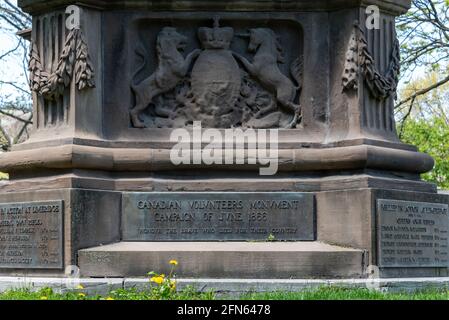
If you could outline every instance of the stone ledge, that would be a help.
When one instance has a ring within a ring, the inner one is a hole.
[[[113,277],[141,276],[153,270],[167,274],[171,271],[167,261],[174,259],[181,261],[176,273],[181,277],[188,277],[195,278],[201,276],[211,278],[217,277],[232,278],[263,278],[275,276],[284,279],[309,277],[314,278],[334,277],[339,278],[360,278],[364,276],[365,251],[334,246],[319,242],[121,242],[115,244],[80,250],[78,254],[78,263],[82,276],[95,277],[105,276]]]
[[[16,178],[10,181],[0,181],[0,192],[6,193],[39,190],[48,190],[64,188],[69,188],[110,191],[143,192],[163,191],[186,192],[206,191],[215,192],[247,192],[248,190],[262,192],[315,192],[362,189],[389,189],[418,192],[431,193],[435,194],[437,190],[436,185],[427,182],[407,179],[393,176],[383,176],[379,174],[366,172],[362,173],[336,175],[331,173],[321,176],[299,175],[295,177],[286,177],[287,172],[274,177],[267,177],[241,174],[238,176],[236,172],[220,172],[213,175],[199,174],[194,177],[178,172],[176,177],[168,177],[162,173],[154,173],[137,177],[125,173],[119,176],[111,177],[111,173],[98,174],[90,176],[74,172],[63,174],[57,174],[50,176],[35,176],[31,178]]]
[[[60,293],[75,290],[80,283],[85,288],[81,291],[92,295],[99,294],[106,294],[112,290],[120,289],[124,287],[124,279],[118,278],[113,279],[71,278],[65,278],[59,277],[55,278],[51,277],[0,277],[0,292],[15,289],[29,289],[35,291],[45,288],[52,288],[55,292]]]
[[[228,294],[232,296],[248,292],[264,292],[283,291],[292,292],[304,290],[316,289],[325,286],[331,286],[349,288],[366,288],[389,292],[412,292],[427,289],[447,289],[449,286],[449,277],[443,277],[441,278],[412,278],[370,279],[331,279],[315,280],[303,279],[289,280],[267,279],[233,279],[205,278],[189,279],[181,278],[177,279],[178,286],[178,290],[181,290],[187,286],[191,286],[195,287],[197,291],[202,292],[213,290],[220,294]],[[65,278],[21,277],[0,277],[0,293],[8,290],[26,288],[34,291],[47,287],[52,288],[55,292],[60,293],[74,290],[79,283],[85,288],[82,291],[89,294],[107,295],[110,290],[135,288],[137,290],[144,290],[148,287],[149,283],[148,279],[142,278],[104,278],[100,279],[86,278],[69,279]]]
[[[4,172],[13,172],[34,169],[81,169],[115,171],[155,171],[188,169],[227,170],[259,170],[261,166],[248,164],[240,165],[174,165],[170,159],[170,149],[109,148],[70,144],[58,146],[8,152],[0,155],[0,170]],[[365,169],[387,170],[414,173],[424,173],[430,171],[434,165],[434,161],[429,155],[409,150],[391,148],[368,145],[316,149],[307,148],[293,149],[278,149],[278,163],[279,171],[292,172]],[[223,152],[223,159],[235,155],[235,149],[231,153]],[[248,154],[244,152],[245,156],[244,162],[249,163]]]
[[[248,292],[267,292],[280,291],[295,292],[305,290],[316,289],[327,286],[350,288],[363,288],[391,292],[398,292],[402,291],[409,292],[417,291],[430,288],[449,288],[449,276],[442,278],[402,278],[380,279],[290,279],[286,280],[272,279],[178,279],[178,288],[181,289],[191,285],[201,292],[205,292],[212,290],[218,293],[231,294],[240,294]],[[148,279],[130,278],[124,278],[124,289],[128,289],[145,290],[148,285]]]

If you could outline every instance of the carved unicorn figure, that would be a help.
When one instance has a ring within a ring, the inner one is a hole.
[[[297,84],[297,86],[286,76],[279,69],[278,63],[284,63],[283,59],[281,46],[274,31],[268,28],[256,28],[250,30],[249,35],[238,35],[250,38],[248,49],[251,52],[256,52],[252,63],[242,56],[234,52],[234,56],[241,62],[250,75],[258,80],[260,84],[275,95],[279,104],[294,113],[294,117],[288,128],[294,128],[297,124],[300,118],[301,109],[299,104],[293,103],[298,92],[301,88],[301,67],[299,59],[295,60],[291,67],[291,73]],[[260,110],[264,114],[274,110]]]

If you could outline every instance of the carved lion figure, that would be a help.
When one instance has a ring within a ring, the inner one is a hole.
[[[131,86],[136,98],[136,104],[130,112],[131,120],[134,127],[143,129],[145,125],[139,116],[152,102],[154,104],[153,99],[158,96],[174,89],[185,77],[194,59],[198,57],[201,51],[198,49],[190,53],[185,59],[180,51],[184,49],[187,43],[187,37],[179,34],[175,28],[169,27],[164,27],[158,35],[157,40],[157,49],[158,65],[156,71],[150,76],[138,84],[134,83]],[[158,117],[169,117],[171,112],[155,105],[155,112]],[[135,74],[134,77],[145,67],[146,60]]]

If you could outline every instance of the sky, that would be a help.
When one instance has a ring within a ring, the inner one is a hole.
[[[19,82],[23,88],[28,88],[25,73],[22,66],[22,61],[23,55],[10,55],[6,58],[3,58],[0,62],[0,80],[4,81],[8,81],[15,80]],[[12,29],[5,30],[6,26],[5,23],[0,20],[0,56],[17,46],[17,36],[13,33]],[[10,95],[11,100],[12,99],[19,94],[18,90],[9,85],[3,84],[0,83],[0,96]]]

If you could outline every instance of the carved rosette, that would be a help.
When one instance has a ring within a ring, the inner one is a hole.
[[[31,47],[29,64],[30,78],[30,89],[50,101],[64,94],[64,89],[68,88],[74,75],[76,86],[79,90],[95,87],[93,66],[89,56],[88,48],[81,29],[74,29],[69,32],[66,38],[64,46],[58,60],[56,71],[50,73],[43,68],[40,57],[39,50],[35,42],[31,42]]]
[[[357,89],[359,76],[362,76],[370,93],[375,98],[379,100],[384,100],[393,95],[396,99],[396,91],[399,80],[400,66],[400,58],[399,41],[395,38],[390,58],[389,68],[384,76],[377,70],[373,56],[369,51],[365,34],[361,27],[356,23],[348,45],[344,71],[342,77],[342,83],[344,91]]]

